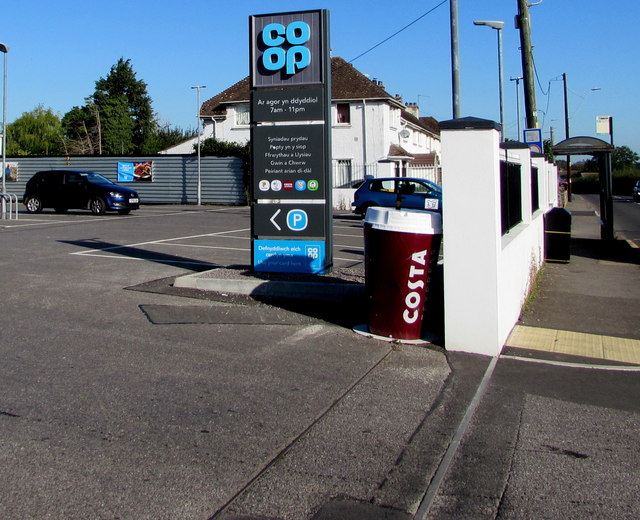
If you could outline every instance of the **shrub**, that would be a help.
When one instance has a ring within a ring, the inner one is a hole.
[[[633,186],[640,178],[640,170],[636,168],[629,167],[613,171],[612,185],[613,194],[618,195],[627,196],[631,195]],[[599,175],[591,175],[589,176],[582,176],[577,178],[572,175],[572,192],[578,194],[598,194],[600,191]]]

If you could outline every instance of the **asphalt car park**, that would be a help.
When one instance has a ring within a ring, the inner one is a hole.
[[[94,216],[81,210],[59,214],[47,209],[35,215],[21,211],[17,220],[0,220],[0,268],[3,274],[3,311],[0,315],[0,435],[4,447],[0,462],[0,488],[12,490],[0,500],[0,518],[209,518],[279,450],[307,428],[343,394],[393,350],[386,344],[378,345],[332,323],[282,307],[196,295],[145,290],[143,284],[167,285],[173,277],[222,266],[250,263],[250,209],[243,206],[143,206],[133,214]],[[335,265],[356,265],[363,260],[361,221],[349,215],[335,215]]]
[[[46,230],[47,237],[54,238],[58,236],[61,241],[72,246],[69,254],[86,258],[99,258],[117,261],[145,261],[196,270],[232,265],[251,265],[250,211],[249,207],[227,206],[143,205],[135,214],[127,215],[108,214],[96,217],[80,210],[71,210],[63,214],[48,209],[36,214],[21,211],[17,219],[0,222],[0,229],[18,231],[30,230],[38,235]],[[334,215],[334,267],[351,267],[364,261],[362,222],[347,212]]]

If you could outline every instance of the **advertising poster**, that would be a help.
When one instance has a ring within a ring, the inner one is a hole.
[[[5,165],[5,171],[4,173],[6,182],[16,182],[18,179],[18,162],[6,162]]]
[[[119,183],[136,182],[153,182],[153,161],[147,161],[145,162],[118,162],[117,178]]]

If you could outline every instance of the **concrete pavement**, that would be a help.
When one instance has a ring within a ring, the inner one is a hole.
[[[173,279],[203,279],[189,268],[215,251],[219,266],[238,263],[237,244],[245,238],[247,213],[242,209],[225,210],[188,208],[164,216],[161,208],[148,209],[131,218],[95,219],[71,215],[52,225],[23,221],[20,227],[2,229],[5,306],[0,318],[0,517],[8,519],[206,519],[283,520],[501,518],[635,518],[640,509],[637,444],[640,412],[640,374],[630,360],[594,358],[592,350],[546,351],[540,345],[510,345],[499,360],[429,348],[381,342],[354,334],[350,327],[363,321],[355,278],[348,292],[332,302],[258,297],[172,285]],[[626,248],[604,251],[597,245],[598,221],[591,207],[577,205],[572,208],[574,252],[570,265],[546,265],[538,294],[519,325],[553,332],[552,347],[560,345],[560,332],[635,340],[638,288],[636,256]],[[183,256],[188,237],[195,247]],[[218,242],[232,233],[234,242]]]
[[[598,472],[611,472],[610,460],[587,464],[588,468],[563,468],[564,491],[559,491],[552,475],[556,452],[580,460],[590,458],[585,452],[610,449],[602,441],[584,434],[581,424],[591,422],[594,411],[586,404],[572,404],[561,383],[566,378],[582,378],[584,389],[608,390],[610,384],[634,386],[634,366],[640,366],[639,292],[638,251],[626,241],[604,246],[599,239],[599,222],[595,208],[579,195],[567,207],[572,213],[572,256],[570,264],[545,264],[534,300],[508,340],[502,361],[487,374],[488,359],[461,354],[445,355],[452,371],[419,428],[415,430],[397,465],[391,468],[379,491],[359,493],[351,489],[353,475],[336,474],[335,460],[325,467],[327,449],[338,444],[339,432],[311,435],[297,443],[289,460],[264,474],[226,508],[220,519],[307,518],[293,503],[308,504],[304,497],[318,486],[318,474],[346,480],[333,489],[333,499],[324,503],[313,518],[326,520],[348,518],[559,518],[576,514],[593,517],[608,509],[613,518],[629,518],[639,501],[627,493],[623,483],[617,492],[627,503],[609,495],[606,484],[595,501],[580,498],[579,481],[582,471],[596,479]],[[274,294],[296,297],[299,284],[280,281],[260,282],[240,290],[257,295]],[[212,272],[192,274],[176,282],[177,286],[214,290],[222,284],[227,291],[231,287]],[[558,375],[543,383],[552,400],[533,397],[541,392],[540,380],[516,389],[512,386],[527,379],[532,372],[544,379],[554,372]],[[581,370],[597,367],[631,371],[631,375],[610,375],[602,378],[585,377]],[[328,283],[324,288],[330,299],[341,301],[346,296],[341,283]],[[542,443],[551,458],[543,464],[529,445]],[[614,407],[638,408],[633,402],[638,392],[630,391],[630,397],[616,401]],[[601,412],[611,420],[606,432],[614,425],[629,426],[613,411]],[[619,444],[621,465],[628,466],[624,453],[633,446],[631,439]],[[545,370],[536,365],[522,365],[523,360],[559,364]],[[408,397],[398,392],[387,405],[396,406]],[[351,297],[358,297],[360,288],[352,285],[345,292]],[[571,438],[583,451],[562,447]],[[529,469],[543,473],[537,481],[530,481]],[[505,409],[510,402],[509,412],[497,417],[491,408]],[[565,422],[566,415],[580,414],[581,419]],[[487,396],[477,393],[483,382],[487,385]],[[299,470],[301,466],[318,468],[310,473]],[[635,476],[625,483],[634,485],[640,482]],[[552,496],[547,500],[538,498],[542,492]],[[516,484],[523,495],[512,495]],[[334,439],[327,443],[317,441],[321,437]],[[505,387],[512,387],[508,397],[503,394]],[[474,486],[486,489],[469,493]],[[465,459],[471,449],[473,462]],[[537,423],[538,433],[528,430]],[[405,486],[388,486],[403,481]]]

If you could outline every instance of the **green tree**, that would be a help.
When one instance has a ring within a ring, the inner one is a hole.
[[[553,151],[553,142],[549,139],[545,139],[543,143],[545,157],[550,163],[554,163],[555,157]]]
[[[197,134],[194,130],[190,129],[184,130],[179,127],[172,127],[168,124],[158,125],[147,144],[148,148],[153,151],[150,153],[156,153],[159,151],[166,149],[195,137]]]
[[[201,143],[201,154],[204,156],[229,157],[229,156],[238,157],[248,160],[249,156],[249,143],[242,145],[233,142],[221,141],[213,137],[205,139]],[[194,154],[196,151],[197,144],[194,144]]]
[[[7,125],[7,155],[52,155],[64,153],[64,144],[62,128],[60,118],[49,108],[45,109],[43,105],[38,105],[33,111],[24,113],[12,123]]]
[[[637,162],[639,158],[638,154],[632,151],[629,147],[625,146],[621,146],[619,147],[615,147],[612,154],[612,166],[613,170],[621,170],[627,168],[634,167]]]
[[[120,58],[105,78],[101,78],[97,81],[92,100],[98,107],[102,121],[102,139],[106,153],[117,154],[129,153],[136,154],[152,153],[148,148],[148,144],[157,126],[151,99],[147,92],[147,86],[145,82],[137,79],[129,60]]]
[[[100,105],[101,128],[103,149],[110,154],[122,155],[137,154],[143,153],[142,149],[136,146],[133,139],[136,123],[130,114],[130,110],[125,95],[112,96],[103,100]]]
[[[92,155],[93,154],[101,154],[101,142],[100,119],[99,112],[96,105],[92,104],[88,104],[82,107],[75,106],[63,116],[61,123],[66,143],[67,153]]]
[[[70,153],[127,155],[155,153],[159,150],[153,147],[154,138],[158,127],[146,83],[137,79],[129,60],[121,58],[112,66],[108,75],[97,80],[94,93],[85,100],[85,106],[73,107],[61,120]]]
[[[107,76],[96,81],[95,92],[85,100],[85,105],[74,107],[61,119],[68,153],[87,154],[140,155],[151,155],[185,140],[196,134],[192,131],[171,128],[167,125],[161,126],[158,122],[152,107],[152,101],[147,92],[146,82],[137,79],[129,60],[122,58],[111,69]]]

